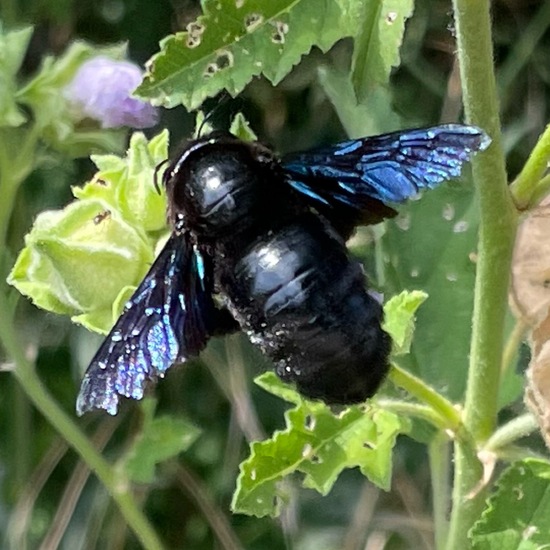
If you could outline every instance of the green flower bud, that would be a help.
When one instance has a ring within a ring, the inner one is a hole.
[[[160,195],[155,185],[156,168],[167,159],[168,137],[168,132],[164,131],[148,141],[142,133],[136,132],[132,136],[126,158],[122,158],[115,155],[93,155],[92,159],[99,169],[94,179],[82,188],[74,188],[73,192],[76,197],[82,199],[98,199],[105,200],[121,213],[127,220],[146,231],[158,231],[166,226],[166,198],[163,192]]]
[[[95,330],[107,330],[113,321],[113,307],[119,295],[125,288],[139,283],[153,259],[152,247],[143,234],[130,224],[115,210],[102,200],[83,200],[72,203],[62,210],[45,212],[38,216],[32,230],[26,238],[26,246],[20,254],[7,281],[22,293],[30,297],[36,305],[54,312],[76,315],[73,319]]]

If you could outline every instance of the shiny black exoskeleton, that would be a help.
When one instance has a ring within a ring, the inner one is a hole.
[[[228,269],[232,263],[222,264],[220,282],[220,288],[227,297],[230,310],[255,343],[274,361],[277,374],[286,382],[294,382],[301,393],[309,398],[320,398],[330,403],[353,403],[365,400],[375,392],[388,369],[387,360],[390,348],[390,339],[380,326],[382,319],[382,306],[365,291],[365,279],[361,266],[348,255],[344,242],[325,219],[313,213],[303,213],[274,232],[263,233],[239,254],[234,259],[233,269]]]
[[[381,326],[383,314],[381,304],[367,292],[361,265],[349,255],[345,243],[356,224],[377,222],[396,213],[387,204],[402,202],[422,189],[459,175],[462,164],[490,143],[484,132],[472,126],[448,125],[344,142],[331,147],[279,160],[260,143],[247,143],[227,134],[213,134],[190,142],[169,165],[163,177],[168,199],[168,216],[174,232],[91,363],[83,381],[77,405],[78,413],[100,407],[115,415],[120,395],[140,399],[147,382],[163,375],[169,367],[201,352],[211,335],[228,333],[241,327],[274,363],[278,376],[295,384],[302,394],[331,403],[357,403],[373,395],[386,374],[391,341]]]

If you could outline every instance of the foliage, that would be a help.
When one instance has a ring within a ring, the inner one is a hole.
[[[543,62],[549,53],[543,34],[550,26],[549,3],[492,3],[498,67],[493,66],[488,2],[454,1],[454,24],[446,0],[363,2],[359,0],[202,0],[200,11],[186,4],[175,17],[187,30],[169,35],[173,7],[138,1],[64,13],[55,2],[36,2],[6,10],[0,40],[0,272],[10,285],[0,286],[0,339],[5,357],[0,387],[1,479],[0,528],[6,548],[71,546],[74,540],[89,540],[90,547],[284,548],[351,548],[367,546],[382,533],[388,549],[434,547],[441,549],[539,548],[550,541],[547,452],[539,439],[522,440],[540,425],[548,442],[546,364],[548,316],[534,328],[527,398],[538,420],[523,409],[521,369],[528,363],[522,339],[530,320],[522,313],[516,323],[505,308],[518,212],[531,212],[549,190],[550,132],[531,122],[542,117],[550,92]],[[65,91],[80,67],[91,58],[125,59],[126,46],[91,46],[126,37],[133,57],[151,57],[137,95],[155,105],[212,111],[196,127],[225,126],[244,139],[260,138],[295,150],[348,135],[358,136],[459,118],[458,75],[450,52],[458,51],[466,118],[490,132],[494,145],[473,163],[473,175],[424,195],[383,226],[359,231],[350,246],[364,259],[371,285],[385,293],[385,329],[393,336],[393,366],[387,383],[369,403],[336,410],[304,399],[268,371],[246,386],[262,358],[232,338],[211,342],[199,364],[175,371],[157,386],[157,397],[126,408],[115,421],[99,416],[77,426],[73,415],[76,385],[97,341],[59,316],[42,316],[21,301],[15,318],[16,289],[39,307],[105,334],[166,237],[165,196],[155,186],[156,172],[172,145],[192,126],[196,117],[164,111],[162,125],[171,129],[147,134],[102,128],[100,121],[79,118]],[[514,266],[514,290],[528,288],[531,303],[547,303],[547,264]],[[376,508],[370,504],[379,489],[403,496],[414,486],[420,503],[414,512],[404,496],[397,527],[380,523],[394,504],[382,496]],[[426,513],[433,501],[433,537],[407,521]],[[43,55],[45,35],[64,41],[63,53]],[[226,108],[214,99],[221,91],[244,98]],[[67,444],[102,483],[84,485],[89,473],[66,449]],[[107,514],[106,488],[121,514]],[[90,180],[90,167],[74,159],[91,156],[97,172]],[[431,475],[431,498],[425,490],[426,476]],[[280,525],[262,517],[281,515]],[[512,180],[508,188],[504,152]],[[63,439],[55,439],[45,419]],[[455,25],[457,43],[447,27]],[[79,366],[73,374],[60,367]],[[427,452],[409,439],[427,444]],[[513,28],[511,21],[529,21]]]
[[[547,544],[550,531],[550,525],[548,521],[547,506],[550,488],[549,483],[550,469],[547,461],[529,459],[512,465],[503,473],[498,482],[495,493],[489,500],[485,511],[482,517],[472,530],[473,549],[478,550],[487,550],[499,548],[504,550],[520,548],[540,548]]]

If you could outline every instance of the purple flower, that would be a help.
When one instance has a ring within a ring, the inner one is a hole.
[[[104,57],[96,57],[85,62],[80,66],[72,81],[65,90],[65,97],[78,109],[80,116],[94,119],[100,122],[103,128],[114,128],[124,126],[135,128],[145,128],[155,125],[158,119],[158,112],[152,105],[135,98],[131,97],[131,93],[141,83],[142,74],[138,66],[126,61],[117,61]]]

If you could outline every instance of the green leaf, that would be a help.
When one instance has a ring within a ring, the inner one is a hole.
[[[277,515],[286,498],[283,479],[296,471],[304,474],[303,485],[325,495],[329,492],[340,474],[346,468],[359,467],[364,475],[377,485],[387,490],[391,480],[391,456],[397,435],[408,429],[408,423],[392,413],[372,407],[351,406],[336,415],[325,403],[308,401],[301,398],[291,389],[289,394],[280,390],[286,385],[277,381],[273,373],[261,376],[261,385],[299,404],[285,414],[286,429],[274,433],[272,438],[265,441],[252,443],[250,457],[242,463],[235,493],[233,497],[232,508],[235,512],[258,516]]]
[[[364,97],[361,103],[357,103],[356,96],[349,73],[326,66],[318,68],[319,81],[324,91],[333,105],[343,126],[350,137],[357,138],[372,135],[376,135],[395,130],[401,126],[401,119],[392,109],[392,99],[390,90],[380,86],[370,89],[368,95]]]
[[[542,460],[529,459],[515,463],[504,472],[498,482],[497,490],[491,497],[481,519],[475,524],[470,533],[474,550],[535,550],[548,547],[550,539],[550,463]]]
[[[296,390],[293,386],[285,383],[273,372],[267,371],[255,378],[254,382],[266,391],[290,403],[297,404],[301,404],[304,398]]]
[[[450,182],[437,189],[427,192],[417,201],[413,201],[402,207],[398,217],[386,223],[386,232],[376,246],[381,246],[379,256],[383,258],[384,288],[389,293],[397,293],[404,289],[413,288],[424,290],[431,297],[418,312],[414,337],[410,355],[403,359],[403,366],[436,388],[446,388],[446,395],[453,400],[459,400],[463,393],[466,381],[470,341],[478,223],[478,212],[475,206],[473,189],[466,177],[459,181]]]
[[[234,118],[231,123],[230,129],[230,133],[231,133],[242,140],[247,141],[255,141],[258,139],[257,136],[251,128],[249,123],[246,119],[243,114],[239,112]]]
[[[136,92],[140,97],[148,99],[154,104],[171,107],[182,104],[189,110],[195,109],[201,105],[205,98],[210,97],[225,89],[233,96],[237,95],[253,77],[262,74],[274,84],[279,83],[314,45],[326,52],[338,39],[354,35],[358,27],[357,14],[361,5],[360,0],[324,0],[272,0],[265,2],[258,0],[204,0],[203,5],[203,15],[187,26],[187,32],[182,32],[168,37],[161,42],[161,51],[148,62],[148,71],[143,82]]]
[[[18,107],[15,99],[17,87],[16,77],[22,62],[33,32],[33,27],[26,27],[19,30],[4,31],[0,20],[0,126],[18,126],[24,123],[26,118]]]
[[[152,483],[155,478],[155,465],[176,456],[190,447],[200,435],[201,430],[186,420],[165,415],[154,417],[156,403],[154,399],[145,399],[142,403],[142,409],[144,413],[144,421],[142,429],[133,446],[127,455],[125,461],[125,469],[130,480],[140,483]]]
[[[385,321],[384,328],[390,335],[394,344],[393,351],[394,355],[403,355],[409,353],[410,347],[415,326],[415,315],[417,310],[428,297],[427,294],[421,291],[405,291],[400,294],[391,298],[384,306]]]
[[[364,9],[361,27],[363,30],[356,39],[352,64],[352,82],[359,102],[364,103],[371,90],[380,85],[384,86],[388,84],[392,67],[398,66],[400,61],[399,51],[403,38],[406,19],[412,15],[414,7],[414,0],[372,0],[364,3]]]

